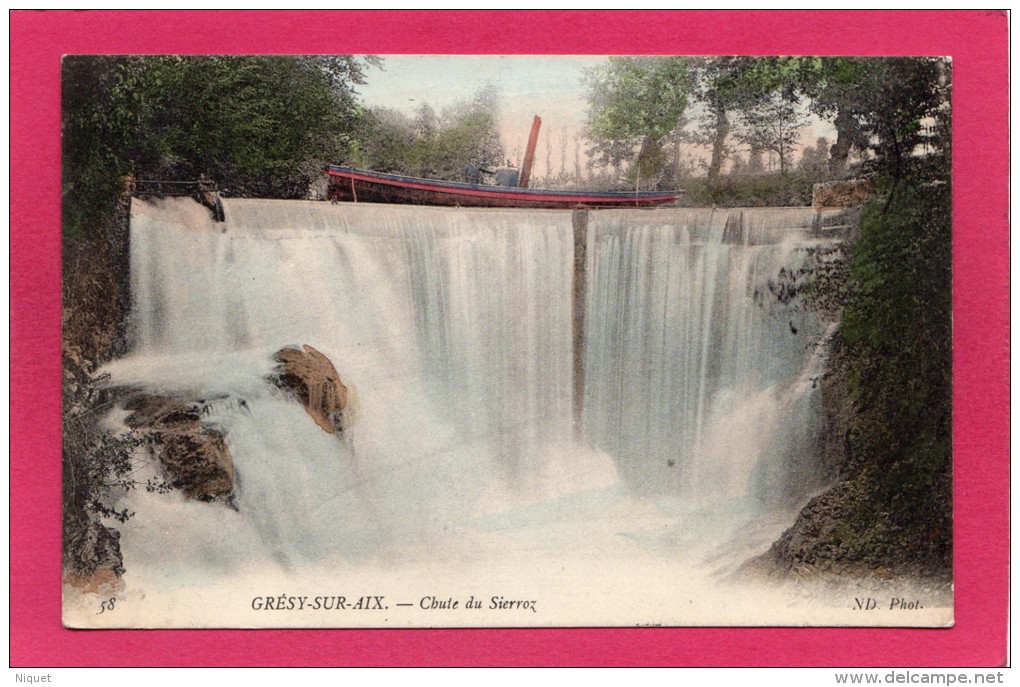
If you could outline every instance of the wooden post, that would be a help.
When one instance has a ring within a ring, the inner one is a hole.
[[[536,115],[534,118],[533,123],[529,137],[519,182],[519,187],[523,188],[527,188],[529,184],[531,172],[534,160],[535,150],[537,143],[539,131],[541,124],[541,119]]]
[[[572,302],[573,314],[572,318],[573,388],[573,417],[574,437],[579,440],[583,438],[583,416],[585,385],[585,325],[586,303],[586,253],[589,215],[587,209],[575,209],[572,214],[572,221],[574,240],[574,260]]]

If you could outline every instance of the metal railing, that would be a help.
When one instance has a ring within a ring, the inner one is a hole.
[[[205,179],[193,180],[175,180],[137,179],[128,183],[128,194],[135,196],[183,196],[192,197],[210,210],[215,222],[224,222],[224,211],[217,184],[213,181]]]
[[[170,180],[148,179],[137,179],[132,182],[134,195],[145,195],[176,196],[191,195],[202,192],[213,193],[218,193],[218,187],[215,181],[207,180]]]

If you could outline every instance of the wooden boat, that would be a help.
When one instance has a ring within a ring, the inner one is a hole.
[[[332,165],[326,170],[329,176],[328,195],[330,200],[343,201],[473,207],[538,208],[608,208],[647,207],[674,202],[679,197],[679,192],[588,192],[549,190],[452,182],[388,174]]]
[[[472,207],[539,208],[565,209],[574,208],[618,208],[655,206],[673,202],[678,198],[680,192],[584,192],[534,189],[528,188],[541,121],[539,117],[535,115],[519,180],[516,170],[499,170],[495,172],[497,180],[507,180],[503,185],[489,185],[443,181],[375,172],[348,167],[331,165],[327,168],[329,199],[336,201],[368,202]]]

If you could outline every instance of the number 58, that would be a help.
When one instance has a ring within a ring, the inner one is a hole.
[[[112,596],[111,598],[102,602],[100,608],[99,614],[101,614],[108,610],[112,612],[115,608],[115,604],[116,598]]]

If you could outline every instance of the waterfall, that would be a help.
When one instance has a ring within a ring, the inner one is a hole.
[[[568,216],[552,211],[481,211],[257,200],[224,200],[226,223],[214,225],[201,207],[186,199],[134,202],[131,229],[133,354],[107,368],[117,383],[190,398],[237,398],[245,403],[213,404],[204,421],[224,430],[238,476],[238,510],[273,556],[286,561],[312,559],[329,553],[354,556],[430,532],[440,532],[487,513],[612,478],[611,464],[593,465],[571,449],[571,305],[573,238]],[[301,407],[267,383],[276,350],[309,343],[330,358],[354,398],[349,430],[339,442],[311,423]]]
[[[205,208],[188,199],[132,200],[130,354],[102,367],[103,379],[131,399],[102,418],[107,431],[125,431],[137,395],[171,396],[200,410],[201,432],[212,430],[233,461],[233,495],[211,503],[190,499],[180,490],[134,488],[109,505],[134,516],[116,523],[126,572],[109,597],[117,611],[97,613],[95,595],[64,589],[64,622],[71,627],[581,627],[659,625],[944,624],[952,619],[951,598],[905,580],[813,584],[765,585],[733,573],[777,540],[807,499],[828,480],[819,460],[825,344],[834,329],[796,291],[809,288],[816,261],[838,252],[838,227],[810,209],[557,211],[490,210],[225,199],[224,222],[213,222]],[[330,433],[272,379],[280,349],[308,345],[329,358],[348,390],[342,433]],[[924,609],[909,616],[848,614],[848,598],[924,598]],[[160,465],[141,447],[133,480],[159,479]]]
[[[134,200],[131,230],[132,354],[107,366],[114,383],[187,398],[208,398],[204,422],[223,430],[236,467],[236,512],[217,504],[183,504],[167,496],[134,495],[153,521],[188,522],[179,526],[147,524],[142,516],[125,526],[126,542],[156,556],[166,546],[224,568],[253,551],[289,565],[330,556],[346,561],[423,542],[511,529],[528,507],[527,527],[606,514],[646,496],[673,496],[692,509],[747,496],[768,504],[770,494],[802,495],[819,484],[812,446],[820,425],[814,380],[824,362],[817,346],[828,324],[774,296],[775,286],[805,263],[816,214],[809,209],[735,211],[679,210],[592,211],[587,232],[583,440],[573,432],[573,330],[574,236],[570,212],[467,209],[226,199],[224,223],[213,223],[204,209],[188,199]],[[276,350],[310,344],[331,359],[354,400],[342,438],[322,432],[293,400],[267,382]],[[571,529],[558,542],[581,540]]]
[[[767,502],[775,496],[802,496],[820,485],[817,464],[820,398],[813,392],[824,361],[822,342],[828,325],[806,308],[784,302],[783,283],[793,284],[815,245],[833,243],[813,229],[818,217],[809,207],[747,210],[680,209],[651,212],[597,212],[590,223],[585,428],[588,438],[616,458],[622,477],[639,491],[678,494],[693,507],[747,495]]]

